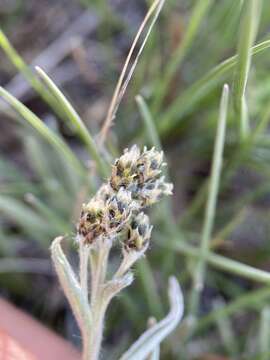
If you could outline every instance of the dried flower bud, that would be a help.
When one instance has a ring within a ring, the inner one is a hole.
[[[78,226],[78,240],[82,241],[86,244],[95,244],[97,239],[103,239],[108,238],[112,240],[119,232],[127,234],[127,239],[125,245],[127,249],[132,249],[141,250],[150,238],[151,228],[149,225],[148,217],[142,213],[138,214],[139,210],[160,200],[163,195],[168,195],[172,194],[172,184],[165,182],[165,178],[162,175],[162,167],[166,165],[163,161],[163,153],[155,150],[155,148],[148,150],[145,147],[142,153],[135,144],[129,149],[125,149],[124,153],[115,163],[112,168],[112,174],[107,184],[103,184],[93,199],[87,204],[83,206],[80,220]]]
[[[139,206],[143,207],[148,206],[160,200],[163,195],[170,195],[172,192],[172,184],[166,183],[164,179],[161,175],[162,171],[161,168],[166,165],[163,161],[163,152],[158,152],[153,148],[149,150],[145,147],[141,155],[137,146],[135,144],[130,150],[126,149],[123,154],[115,163],[112,170],[112,175],[110,179],[110,185],[114,191],[118,191],[122,187],[131,192],[132,198],[138,202]]]
[[[166,178],[162,177],[154,181],[146,183],[143,187],[140,192],[140,197],[141,205],[144,207],[151,205],[161,200],[161,198],[165,195],[172,195],[173,185],[173,184],[164,182],[165,179]]]
[[[122,188],[121,188],[118,193],[114,194],[112,197],[107,200],[105,208],[105,217],[106,227],[109,233],[112,230],[120,231],[128,219],[133,210],[135,209],[136,203],[132,202],[131,193]]]
[[[152,181],[160,176],[161,172],[161,167],[165,166],[167,164],[163,162],[163,152],[161,151],[156,151],[154,147],[148,151],[146,147],[145,147],[142,154],[139,159],[136,165],[137,165],[137,169],[140,181],[140,185],[145,182]]]
[[[110,184],[114,191],[118,191],[121,187],[128,188],[133,182],[136,175],[136,165],[138,160],[140,156],[140,151],[138,147],[134,144],[129,151],[129,149],[125,149],[123,154],[120,158],[116,160],[112,168],[112,174],[110,180]]]
[[[95,196],[96,199],[99,199],[103,201],[104,203],[104,204],[115,194],[110,185],[106,183],[100,187]]]
[[[83,204],[80,219],[77,227],[78,233],[78,239],[83,241],[86,244],[92,244],[95,238],[99,237],[104,233],[105,229],[103,224],[104,208],[104,201],[97,198],[93,198],[89,203]]]
[[[127,251],[140,251],[144,248],[147,248],[150,239],[152,228],[149,223],[149,217],[142,212],[136,216],[132,219],[127,229],[126,237],[124,241],[124,249]]]

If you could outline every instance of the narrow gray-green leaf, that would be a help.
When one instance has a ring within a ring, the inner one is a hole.
[[[168,294],[171,308],[169,313],[166,317],[151,328],[141,335],[137,341],[132,345],[128,351],[123,354],[120,360],[142,360],[146,359],[149,354],[154,351],[159,344],[174,330],[179,323],[183,315],[184,307],[183,300],[183,296],[179,285],[175,277],[171,277],[169,281],[169,287]]]
[[[57,237],[53,242],[51,246],[51,252],[52,260],[56,270],[60,283],[65,294],[69,302],[73,312],[75,316],[82,333],[84,333],[86,329],[90,330],[91,324],[91,310],[87,300],[83,295],[78,281],[71,266],[62,250],[61,243],[64,237]]]

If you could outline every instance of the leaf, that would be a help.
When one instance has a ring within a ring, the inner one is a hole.
[[[242,139],[246,137],[249,132],[250,128],[249,129],[248,111],[245,97],[251,62],[252,50],[252,46],[255,39],[260,17],[261,1],[255,0],[245,0],[243,6],[238,44],[238,60],[234,77],[234,102],[236,113],[236,118],[238,118],[240,122],[240,136]]]
[[[51,246],[51,254],[52,258],[60,283],[65,294],[68,300],[82,333],[90,329],[91,325],[91,310],[89,305],[87,299],[83,296],[81,288],[73,270],[66,257],[62,250],[61,243],[64,237],[57,237],[53,242]]]
[[[217,201],[221,175],[224,149],[227,117],[229,96],[229,88],[226,83],[223,88],[220,105],[219,118],[217,126],[213,156],[209,184],[208,196],[205,209],[203,226],[202,230],[200,247],[201,255],[194,271],[193,284],[193,288],[191,293],[190,308],[190,313],[196,317],[198,308],[200,295],[204,285],[206,268],[206,255],[209,250],[210,241],[214,225],[216,211]]]
[[[179,323],[183,315],[184,308],[182,292],[178,283],[175,277],[171,277],[169,281],[169,287],[168,294],[170,302],[171,309],[169,313],[166,317],[151,328],[141,335],[137,341],[130,347],[128,351],[123,354],[120,360],[143,360],[147,358],[156,348],[176,327]]]
[[[45,71],[38,67],[36,67],[36,71],[45,83],[50,91],[60,105],[66,117],[70,122],[75,129],[77,133],[85,144],[90,154],[95,161],[97,165],[99,171],[102,176],[108,176],[108,167],[98,150],[94,140],[89,131],[76,111],[64,95],[51,79],[45,72]]]
[[[14,221],[14,223],[18,225],[31,236],[42,243],[46,245],[48,244],[43,242],[47,237],[52,235],[52,231],[46,222],[29,207],[24,204],[20,201],[8,196],[0,195],[0,212],[6,216]]]
[[[183,92],[181,92],[171,105],[158,117],[157,122],[158,131],[162,136],[173,129],[182,121],[185,116],[196,109],[196,105],[210,93],[223,79],[225,75],[237,65],[238,57],[239,56],[235,55],[225,60],[213,68],[200,79],[194,83]],[[259,43],[251,48],[252,56],[254,56],[270,48],[270,39]]]
[[[13,96],[3,88],[0,85],[0,96],[22,116],[27,123],[28,123],[61,154],[65,157],[66,161],[70,163],[73,167],[73,168],[77,170],[79,174],[84,175],[85,173],[84,167],[77,157],[74,154],[66,143],[56,134],[43,123],[41,119],[37,116],[25,106]]]
[[[0,46],[10,61],[15,67],[24,77],[33,88],[58,114],[58,111],[59,106],[57,102],[47,90],[46,88],[40,80],[26,63],[9,41],[9,40],[4,33],[0,27]]]

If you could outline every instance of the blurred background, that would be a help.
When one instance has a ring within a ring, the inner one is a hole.
[[[193,288],[192,281],[200,254],[201,233],[210,215],[205,216],[209,180],[223,84],[228,82],[230,91],[222,173],[213,228],[209,241],[205,286],[201,294],[196,323],[191,326],[188,315],[162,348],[162,359],[270,359],[270,341],[270,279],[268,272],[270,265],[270,139],[268,124],[270,117],[269,33],[270,6],[268,1],[244,0],[167,0],[146,44],[101,152],[109,163],[131,144],[163,147],[168,165],[168,174],[175,187],[173,198],[150,211],[154,227],[151,246],[147,256],[135,270],[136,281],[110,306],[106,325],[103,358],[115,359],[145,329],[148,317],[162,318],[168,310],[167,297],[167,278],[174,273],[181,284],[186,302],[186,313]],[[113,92],[130,47],[152,1],[96,0],[0,0],[0,7],[0,85],[37,115],[52,133],[65,143],[75,157],[70,163],[37,128],[5,102],[0,101],[0,258],[0,294],[67,339],[76,346],[80,347],[80,335],[68,305],[61,291],[50,261],[49,246],[55,236],[68,233],[70,257],[75,266],[77,261],[72,240],[81,203],[91,196],[104,178],[80,136],[54,101],[46,95],[32,66],[37,65],[44,69],[72,103],[96,141],[106,115]],[[76,161],[83,165],[83,172],[74,169]],[[247,132],[241,130],[242,120],[248,124]]]

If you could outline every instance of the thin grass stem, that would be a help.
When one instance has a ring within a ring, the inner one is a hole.
[[[205,262],[217,269],[242,277],[246,278],[253,281],[270,285],[270,273],[266,271],[258,269],[253,267],[220,255],[214,253],[210,251],[208,251],[205,256]],[[166,244],[166,247],[170,247],[175,251],[185,255],[186,256],[191,258],[198,259],[201,257],[200,249],[198,247],[192,246],[184,242],[180,242],[177,240],[173,240],[170,244]],[[165,247],[165,243],[159,240],[159,246]]]
[[[259,344],[260,360],[266,360],[269,358],[270,350],[270,341],[269,343],[270,337],[270,310],[269,306],[266,306],[262,309],[261,314],[260,328],[259,337]]]
[[[240,138],[245,139],[249,133],[250,129],[246,99],[246,88],[250,70],[252,51],[251,49],[255,39],[259,21],[261,9],[261,0],[245,0],[242,8],[242,12],[238,44],[238,59],[234,76],[234,101],[236,116],[240,124]]]
[[[205,279],[206,263],[205,258],[209,249],[209,245],[214,222],[214,221],[220,178],[222,165],[222,161],[225,137],[226,123],[228,103],[229,89],[227,85],[224,85],[221,101],[219,119],[215,144],[209,187],[209,193],[206,206],[205,215],[202,233],[202,237],[200,250],[201,254],[200,258],[194,272],[193,288],[191,293],[190,312],[191,315],[196,316],[197,314],[200,294],[203,288]]]
[[[157,119],[157,126],[159,134],[163,136],[174,129],[184,118],[188,114],[196,109],[196,105],[212,91],[224,78],[226,74],[236,66],[238,58],[238,56],[234,55],[221,63],[212,69],[205,75],[180,94],[174,101]],[[252,56],[262,53],[270,47],[270,38],[252,47]]]
[[[111,101],[107,115],[100,133],[100,146],[104,143],[105,139],[115,117],[117,110],[122,99],[128,84],[132,76],[140,56],[143,50],[154,25],[164,4],[165,0],[155,0],[151,7],[149,9],[138,31],[132,44],[124,65],[117,84]],[[137,44],[139,39],[141,35],[152,15],[153,15],[153,19],[150,24],[142,43],[130,69],[127,74],[128,67]]]
[[[40,80],[36,77],[34,73],[29,67],[11,44],[6,36],[0,28],[0,46],[5,53],[8,58],[15,67],[25,78],[37,93],[58,113],[59,108],[58,104],[47,90]]]
[[[212,0],[200,0],[195,3],[194,8],[191,15],[188,26],[183,37],[171,57],[171,59],[166,66],[164,75],[160,78],[154,95],[153,112],[156,114],[161,107],[165,96],[168,92],[168,88],[173,77],[193,43],[193,41],[197,34],[199,30],[200,26],[208,11],[210,7],[213,2]]]
[[[103,159],[101,155],[98,151],[97,146],[93,138],[80,117],[69,101],[67,99],[65,96],[55,84],[49,76],[41,68],[35,67],[36,71],[45,83],[52,94],[60,105],[64,113],[69,120],[72,125],[81,139],[85,144],[90,154],[96,163],[99,171],[102,176],[107,177],[109,170],[109,165],[105,164]]]

